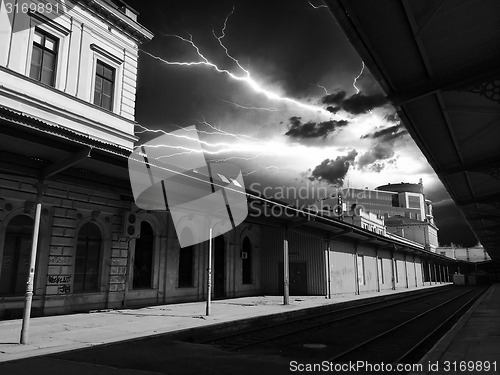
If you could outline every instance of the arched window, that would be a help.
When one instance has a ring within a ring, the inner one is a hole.
[[[101,246],[102,241],[100,231],[96,224],[89,222],[81,227],[78,236],[75,263],[74,279],[73,288],[74,292],[83,292],[98,291],[99,274],[100,270]]]
[[[133,282],[132,284],[133,288],[152,288],[153,251],[154,247],[154,234],[151,225],[147,222],[143,221],[141,224],[140,233],[140,237],[136,240],[134,262]]]
[[[0,275],[0,296],[11,296],[22,295],[26,290],[27,276],[28,278],[31,253],[32,236],[33,226],[33,220],[27,216],[21,215],[12,219],[7,226],[1,264]]]
[[[242,249],[242,284],[252,284],[252,245],[250,240],[246,237],[244,238]]]
[[[194,254],[194,246],[187,246],[179,249],[178,277],[178,287],[192,287],[193,285]],[[184,229],[181,235],[184,238],[188,238],[192,235],[188,229]]]

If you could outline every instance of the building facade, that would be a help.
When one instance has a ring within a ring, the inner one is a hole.
[[[207,297],[208,242],[181,248],[169,213],[144,211],[134,204],[127,166],[127,159],[137,142],[134,117],[139,45],[154,36],[137,22],[137,13],[121,1],[89,0],[74,2],[51,0],[49,4],[60,5],[57,16],[49,17],[35,10],[14,14],[2,1],[0,10],[0,318],[18,318],[22,312],[35,228],[39,228],[35,267],[35,282],[32,315],[67,313],[99,309],[201,300]],[[419,286],[426,282],[446,280],[444,270],[450,259],[429,252],[422,246],[329,218],[310,220],[298,217],[268,217],[254,214],[234,230],[214,239],[213,259],[213,297],[224,298],[282,292],[288,273],[292,293],[322,295]],[[187,219],[182,230],[194,230],[199,223]],[[435,272],[426,276],[427,268],[433,265]],[[422,215],[421,209],[411,208],[412,212]],[[38,6],[48,2],[31,1]],[[300,231],[289,229],[300,224]]]

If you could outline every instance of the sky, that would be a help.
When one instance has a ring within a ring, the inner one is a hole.
[[[246,186],[273,194],[284,189],[305,187],[313,199],[315,191],[344,187],[373,189],[380,185],[403,182],[417,183],[422,178],[426,197],[432,201],[441,244],[452,243],[473,246],[477,241],[437,177],[399,119],[394,109],[346,37],[331,13],[320,1],[295,0],[145,1],[132,0],[127,2],[140,12],[139,22],[155,34],[154,39],[140,46],[136,112],[136,120],[142,126],[135,128],[141,143],[158,136],[158,130],[169,132],[195,125],[203,142],[206,159],[236,163],[241,168]]]

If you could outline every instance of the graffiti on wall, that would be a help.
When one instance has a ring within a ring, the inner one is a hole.
[[[71,276],[69,275],[48,275],[48,284],[58,284],[58,294],[66,294],[71,292]]]

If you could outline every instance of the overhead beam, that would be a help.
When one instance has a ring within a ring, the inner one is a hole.
[[[473,198],[461,200],[456,200],[455,202],[457,205],[464,206],[472,204],[483,203],[496,202],[500,202],[500,195],[499,191],[494,193],[488,194],[473,197]],[[489,213],[494,213],[494,211],[490,212],[490,210],[476,209],[477,211],[481,211]]]
[[[86,159],[90,156],[91,148],[86,148],[69,156],[50,165],[43,169],[42,174],[42,179],[48,179],[54,175],[59,173]]]
[[[401,106],[434,93],[440,90],[447,90],[460,89],[485,80],[500,73],[500,69],[497,62],[493,64],[491,63],[483,64],[483,66],[477,65],[472,69],[464,69],[455,72],[451,75],[440,77],[431,78],[411,90],[396,92],[388,95],[387,99],[392,102],[394,106]]]
[[[480,159],[470,162],[466,162],[450,167],[436,170],[436,172],[439,176],[444,177],[451,175],[468,171],[479,171],[494,167],[500,167],[500,155],[496,155],[491,157]]]

